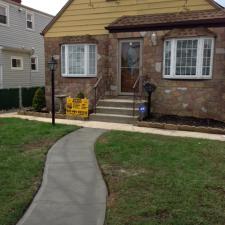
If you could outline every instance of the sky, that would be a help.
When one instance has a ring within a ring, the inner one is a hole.
[[[60,9],[64,6],[67,1],[68,0],[22,0],[22,4],[36,9],[47,13],[52,15],[56,15]]]
[[[33,0],[22,0],[22,2],[23,4],[41,11],[54,15],[56,15],[58,12],[64,5],[67,1],[67,0]],[[215,1],[221,4],[221,5],[225,6],[225,0],[217,0]]]

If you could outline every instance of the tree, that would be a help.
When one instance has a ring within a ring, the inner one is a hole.
[[[38,88],[35,93],[34,97],[33,98],[32,107],[33,107],[35,111],[40,111],[46,106],[45,97],[44,90],[42,88]]]

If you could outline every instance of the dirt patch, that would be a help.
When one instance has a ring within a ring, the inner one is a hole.
[[[0,126],[2,126],[6,125],[5,122],[0,122]]]
[[[101,136],[98,140],[99,143],[102,144],[108,144],[109,143],[108,138],[107,138],[103,136]]]
[[[106,165],[102,165],[102,170],[105,176],[116,177],[126,177],[137,176],[142,174],[146,174],[148,172],[144,169],[129,169],[121,167],[116,165],[112,166]]]
[[[109,208],[113,208],[115,205],[117,197],[117,194],[116,193],[112,193],[108,196],[107,203],[107,207]]]
[[[48,139],[42,139],[44,140],[40,140],[30,143],[24,144],[23,147],[23,151],[27,152],[39,149],[43,147],[48,147],[52,146],[55,142],[54,140]]]
[[[160,220],[162,221],[168,219],[169,215],[169,214],[168,210],[164,209],[160,209],[156,211],[156,217]]]
[[[206,189],[210,191],[212,191],[218,193],[218,194],[223,196],[224,198],[225,196],[225,189],[222,187],[217,186],[217,187],[210,186],[206,186]]]

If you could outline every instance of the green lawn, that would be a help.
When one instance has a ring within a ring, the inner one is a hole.
[[[50,124],[24,120],[16,119],[0,119],[0,225],[14,225],[21,217],[31,201],[41,182],[46,154],[51,145],[59,138],[76,129],[74,126],[57,125],[53,128]]]
[[[120,132],[109,132],[102,136],[96,144],[96,154],[109,188],[110,194],[108,201],[108,207],[106,221],[107,225],[225,225],[225,142],[203,140],[184,138],[178,138],[136,133]]]

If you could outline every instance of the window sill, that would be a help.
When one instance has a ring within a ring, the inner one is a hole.
[[[202,77],[196,77],[190,76],[192,77],[177,76],[175,77],[163,76],[163,79],[172,80],[211,80],[212,78],[212,76]]]
[[[34,29],[26,28],[26,30],[31,32],[35,32],[35,30]]]
[[[16,71],[23,71],[25,69],[21,68],[11,68],[11,70]]]
[[[9,27],[9,24],[6,24],[0,23],[0,26]]]
[[[95,78],[98,76],[96,75],[62,75],[62,77],[67,78]]]

